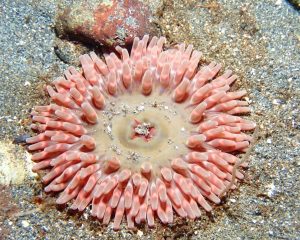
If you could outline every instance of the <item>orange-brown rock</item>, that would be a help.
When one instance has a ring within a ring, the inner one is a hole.
[[[142,2],[138,0],[94,0],[92,1],[79,1],[61,11],[58,15],[56,23],[56,29],[59,37],[66,38],[91,44],[99,43],[107,47],[113,47],[120,44],[122,46],[131,44],[135,36],[141,37],[146,34],[153,35],[157,35],[157,30],[153,23],[153,17],[149,8]]]

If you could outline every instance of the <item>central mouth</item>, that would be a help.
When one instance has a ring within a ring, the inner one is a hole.
[[[156,128],[155,127],[152,123],[148,122],[142,122],[136,119],[134,119],[134,122],[132,126],[133,130],[132,134],[131,139],[141,138],[146,142],[150,141],[153,137],[154,137]]]

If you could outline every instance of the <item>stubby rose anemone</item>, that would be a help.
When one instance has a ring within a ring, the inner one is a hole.
[[[82,71],[78,71],[73,67],[68,68],[62,77],[55,80],[47,89],[53,103],[46,106],[37,106],[32,114],[32,128],[41,133],[27,140],[29,151],[35,151],[31,159],[36,162],[33,171],[47,169],[47,174],[42,178],[46,192],[61,192],[57,200],[58,204],[71,203],[70,209],[83,211],[91,204],[91,214],[107,224],[114,218],[113,229],[119,229],[123,216],[126,216],[128,227],[133,228],[137,224],[145,221],[150,227],[154,225],[156,216],[163,223],[172,223],[174,211],[181,217],[193,219],[200,216],[200,206],[207,211],[213,210],[209,202],[218,204],[220,195],[231,183],[232,178],[243,179],[243,174],[232,166],[239,160],[233,153],[246,151],[252,137],[242,132],[254,129],[255,124],[235,115],[250,112],[246,101],[240,100],[247,92],[243,90],[234,92],[230,91],[230,86],[238,77],[228,70],[217,76],[222,66],[214,62],[206,66],[198,67],[201,53],[193,49],[191,45],[180,44],[173,49],[162,50],[166,38],[153,37],[148,44],[149,36],[144,36],[142,40],[135,38],[130,55],[126,49],[117,47],[117,54],[104,55],[105,61],[101,60],[95,53],[80,56]]]

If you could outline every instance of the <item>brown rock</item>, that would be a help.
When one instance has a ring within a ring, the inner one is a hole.
[[[72,40],[81,41],[92,44],[99,43],[107,47],[113,47],[117,45],[126,45],[131,44],[135,36],[141,37],[146,34],[157,35],[158,31],[153,23],[153,17],[147,5],[138,0],[84,0],[82,1],[78,1],[72,5],[62,10],[58,15],[56,25],[56,29],[59,37],[68,38]]]

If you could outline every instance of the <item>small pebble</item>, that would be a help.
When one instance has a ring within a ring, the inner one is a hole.
[[[137,234],[140,238],[141,237],[143,236],[143,232],[139,230],[138,229]]]
[[[269,184],[265,187],[267,187],[267,194],[269,198],[270,196],[270,198],[274,196],[276,191],[276,187],[275,187],[274,183],[270,183],[272,184]]]
[[[26,220],[22,220],[22,222],[21,223],[24,228],[26,228],[31,224]]]

